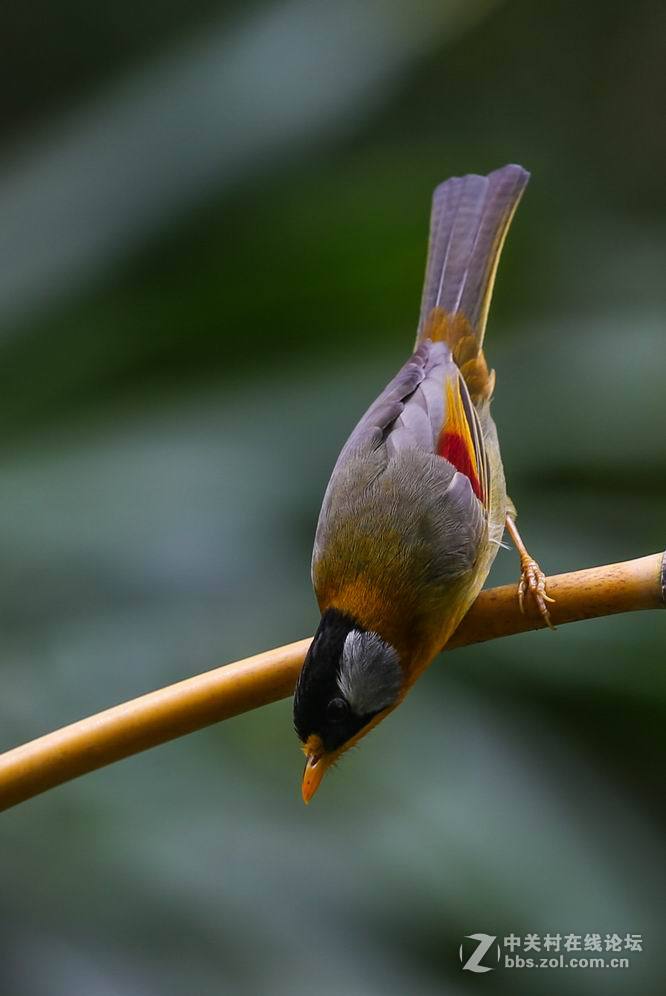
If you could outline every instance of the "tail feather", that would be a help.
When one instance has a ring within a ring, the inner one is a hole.
[[[482,346],[490,300],[500,253],[512,218],[530,175],[519,165],[508,165],[486,176],[470,175],[452,178],[439,186],[433,196],[428,257],[422,300],[417,343],[429,335],[434,315],[463,318],[467,333],[473,336],[473,354],[478,355]],[[464,324],[459,320],[455,324],[461,332]]]

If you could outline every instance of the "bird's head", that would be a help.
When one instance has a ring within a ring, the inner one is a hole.
[[[312,798],[326,771],[344,751],[356,743],[400,701],[404,677],[397,651],[375,632],[365,630],[351,617],[335,609],[329,609],[323,615],[304,662],[296,687],[294,699],[294,724],[306,755],[306,763],[302,785],[302,794],[306,804]]]

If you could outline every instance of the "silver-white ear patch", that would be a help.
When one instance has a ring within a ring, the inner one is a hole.
[[[361,716],[375,713],[395,703],[402,685],[403,677],[397,652],[376,633],[353,630],[346,637],[341,656],[338,683],[341,692],[356,715]]]

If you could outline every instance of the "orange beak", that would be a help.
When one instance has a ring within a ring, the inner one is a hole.
[[[302,795],[305,805],[309,803],[319,787],[328,768],[335,764],[341,755],[351,747],[356,745],[359,741],[397,706],[397,703],[381,711],[364,727],[349,740],[336,750],[330,752],[326,752],[320,737],[315,734],[311,735],[303,747],[306,757],[306,763],[302,780]]]
[[[320,785],[326,770],[330,763],[329,758],[323,753],[312,752],[307,754],[305,767],[302,780],[302,795],[304,803],[308,804],[314,795]]]

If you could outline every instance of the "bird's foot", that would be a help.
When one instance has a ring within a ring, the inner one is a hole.
[[[527,598],[531,599],[540,614],[550,629],[554,630],[549,611],[546,603],[554,603],[555,599],[548,595],[546,587],[546,577],[536,561],[532,560],[529,556],[521,557],[521,577],[518,587],[518,598],[520,610],[524,615],[526,611],[526,602]]]

